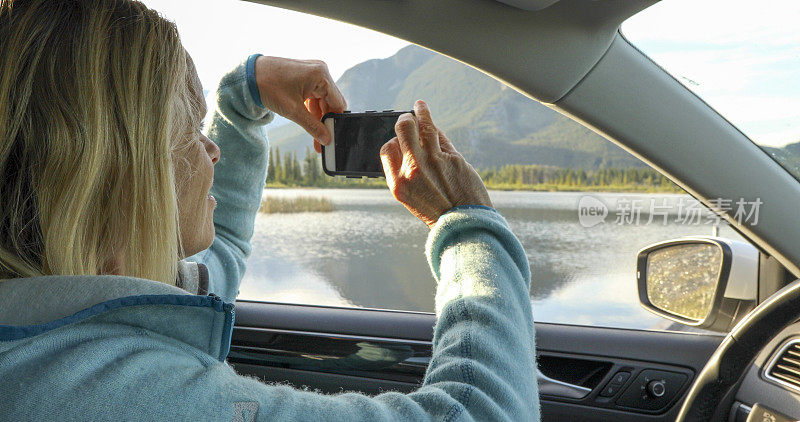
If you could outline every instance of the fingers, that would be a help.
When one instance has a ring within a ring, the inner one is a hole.
[[[414,105],[414,110],[417,118],[419,129],[419,135],[422,145],[428,152],[433,153],[441,151],[438,134],[438,130],[434,124],[427,104],[421,100],[417,100]]]
[[[380,152],[380,157],[385,177],[386,177],[388,187],[394,191],[394,187],[396,186],[396,179],[399,173],[402,164],[403,154],[399,145],[399,141],[397,137],[393,138],[382,146]]]
[[[306,99],[304,103],[306,108],[316,120],[321,120],[322,116],[327,112],[325,105],[317,98],[310,98]],[[321,145],[319,140],[315,138],[313,141],[314,149],[317,153],[321,153]]]
[[[422,151],[422,147],[420,142],[417,122],[414,116],[410,113],[406,113],[399,116],[396,124],[395,125],[395,132],[397,136],[399,147],[402,153],[405,154],[410,152],[413,155],[420,155]]]
[[[336,84],[333,81],[330,75],[326,74],[328,79],[326,96],[323,99],[328,106],[328,110],[333,112],[340,113],[347,109],[347,105],[346,100]]]
[[[347,105],[344,97],[330,74],[326,64],[320,61],[316,61],[313,74],[317,79],[314,83],[314,87],[312,90],[312,95],[320,99],[327,104],[328,111],[339,113],[345,110]]]
[[[442,152],[453,154],[459,154],[457,150],[454,147],[451,141],[448,139],[442,130],[437,128],[440,147]]]
[[[343,95],[333,80],[325,63],[317,60],[297,60],[275,57],[262,56],[256,61],[259,89],[265,106],[300,125],[315,139],[315,150],[321,152],[321,145],[330,145],[331,135],[326,127],[320,120],[327,111],[342,112],[346,107],[346,102]]]
[[[321,115],[317,117],[304,106],[300,105],[292,116],[286,116],[306,130],[315,140],[324,145],[328,145],[330,142],[330,134],[326,126],[320,121]],[[307,103],[309,105],[313,104],[314,101]]]
[[[324,114],[322,110],[322,107],[318,98],[309,98],[304,101],[305,108],[317,119],[321,119]]]
[[[319,144],[326,145],[330,144],[330,134],[327,128],[320,120],[324,114],[330,111],[339,113],[345,110],[346,102],[343,95],[333,80],[325,63],[320,61],[306,62],[311,64],[311,71],[306,77],[306,81],[311,83],[309,91],[309,85],[305,85],[303,99],[307,113],[301,113],[295,121],[303,127],[315,139],[315,150],[321,152]]]

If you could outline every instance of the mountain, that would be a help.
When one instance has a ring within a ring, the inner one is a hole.
[[[770,147],[762,146],[761,148],[764,150],[774,159],[792,174],[796,178],[800,178],[800,140],[786,145],[782,147]]]
[[[640,167],[645,165],[620,148],[579,124],[505,86],[494,79],[460,62],[413,45],[403,48],[390,58],[368,60],[347,70],[337,82],[348,102],[348,108],[355,112],[367,110],[409,110],[416,99],[423,99],[428,103],[437,126],[443,129],[459,151],[477,168],[482,168],[512,164],[538,164],[589,169],[608,167]],[[271,145],[279,147],[282,151],[297,151],[300,157],[311,143],[310,137],[294,124],[274,127],[268,131]]]

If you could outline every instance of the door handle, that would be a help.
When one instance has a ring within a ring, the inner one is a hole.
[[[544,374],[537,368],[537,379],[539,387],[539,393],[541,394],[554,396],[573,399],[581,399],[587,396],[592,390],[589,388],[560,381],[549,377]]]

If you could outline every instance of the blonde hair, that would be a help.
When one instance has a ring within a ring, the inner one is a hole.
[[[185,138],[193,118],[193,98],[188,85],[188,58],[173,24],[135,0],[0,0],[0,117],[0,277],[7,278],[55,274],[64,275],[93,275],[121,271],[125,275],[175,284],[178,259],[182,255],[172,154]],[[108,268],[111,259],[121,259],[121,268]]]

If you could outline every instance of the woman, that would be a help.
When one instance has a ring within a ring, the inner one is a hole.
[[[535,420],[539,418],[529,286],[529,268],[524,251],[490,201],[481,180],[432,121],[425,103],[415,103],[416,120],[410,113],[399,117],[395,137],[380,150],[387,182],[395,197],[432,229],[425,250],[438,285],[432,359],[422,387],[408,395],[391,392],[372,397],[351,393],[327,396],[239,376],[224,362],[230,346],[234,302],[245,266],[266,172],[268,146],[262,130],[276,112],[300,123],[316,139],[315,146],[329,143],[329,135],[319,120],[323,112],[342,110],[346,105],[323,63],[252,56],[222,79],[207,136],[199,131],[206,107],[197,75],[173,25],[138,2],[127,0],[0,0],[0,193],[0,397],[0,420]]]

